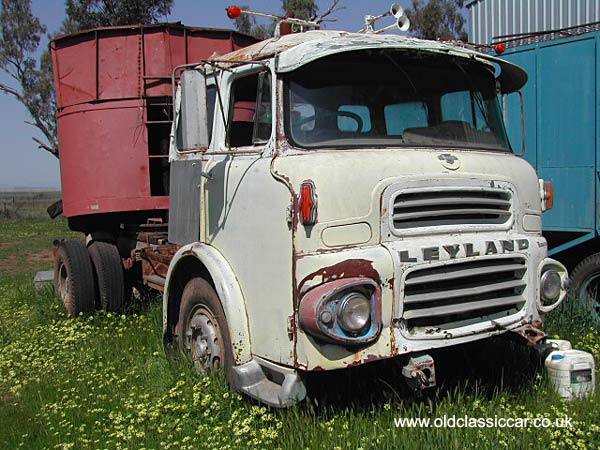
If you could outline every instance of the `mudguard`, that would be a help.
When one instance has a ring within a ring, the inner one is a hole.
[[[168,325],[168,312],[170,285],[172,281],[185,264],[181,264],[187,258],[193,257],[200,261],[205,267],[213,280],[216,292],[221,302],[229,328],[235,363],[237,365],[248,362],[252,359],[251,344],[247,316],[244,299],[237,280],[230,266],[221,253],[210,245],[199,243],[193,243],[181,247],[174,256],[168,269],[163,297],[163,332],[166,333]],[[171,299],[176,302],[181,299]]]

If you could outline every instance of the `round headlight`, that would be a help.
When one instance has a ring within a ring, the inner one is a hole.
[[[562,286],[562,282],[560,274],[554,270],[547,270],[542,274],[541,279],[541,294],[542,300],[552,303],[556,301],[559,297],[561,292]]]
[[[370,318],[371,307],[369,299],[366,296],[359,292],[352,292],[343,296],[338,306],[338,317],[340,325],[344,330],[352,333],[356,333],[363,329],[369,322]]]

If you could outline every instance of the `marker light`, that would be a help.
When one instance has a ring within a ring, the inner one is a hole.
[[[233,5],[226,8],[227,16],[231,19],[236,19],[240,17],[241,15],[241,8],[237,6]]]
[[[504,44],[495,44],[493,47],[494,51],[498,54],[500,54],[504,53],[506,49],[506,45]]]
[[[316,188],[313,182],[308,179],[301,184],[299,201],[300,215],[300,220],[303,225],[314,225],[317,221],[317,199]]]
[[[551,181],[545,180],[539,180],[542,205],[542,211],[546,211],[553,208],[554,198],[553,186]]]

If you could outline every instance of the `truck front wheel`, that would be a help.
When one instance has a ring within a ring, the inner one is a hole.
[[[68,315],[71,316],[76,316],[80,313],[86,313],[94,310],[94,300],[95,294],[92,264],[89,256],[84,244],[78,241],[69,240],[61,242],[57,251],[54,262],[54,272],[55,292],[61,299]]]
[[[600,253],[596,253],[582,260],[575,268],[571,274],[573,289],[573,296],[575,301],[589,312],[596,323],[600,323]]]
[[[221,303],[212,286],[205,280],[201,278],[194,278],[187,283],[183,292],[178,322],[175,329],[177,342],[179,349],[191,357],[195,369],[198,374],[205,376],[215,372],[221,369],[225,370],[228,381],[231,385],[232,377],[233,357],[229,331]]]

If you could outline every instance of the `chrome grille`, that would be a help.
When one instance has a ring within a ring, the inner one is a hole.
[[[418,327],[432,327],[453,324],[460,327],[460,322],[467,321],[480,317],[502,317],[516,312],[522,308],[525,302],[524,292],[526,285],[526,262],[524,258],[512,257],[465,261],[414,270],[406,274],[403,302],[403,316],[409,328]]]
[[[490,188],[454,189],[449,188],[444,190],[426,191],[404,191],[397,194],[393,203],[393,226],[399,230],[412,228],[449,225],[484,224],[500,224],[507,223],[510,219],[512,214],[511,210],[512,198],[511,192],[507,190]]]

